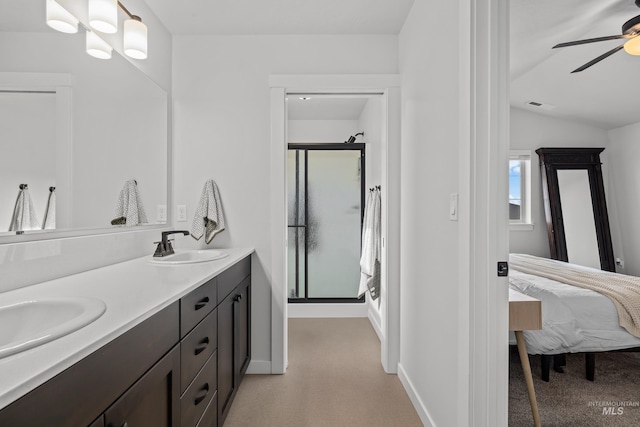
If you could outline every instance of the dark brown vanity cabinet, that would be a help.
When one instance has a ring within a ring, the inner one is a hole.
[[[250,328],[251,294],[250,259],[247,258],[219,276],[219,291],[218,297],[221,301],[218,308],[218,418],[220,425],[224,423],[240,382],[246,371],[250,360]],[[224,295],[220,293],[225,288]]]
[[[0,411],[0,426],[110,427],[163,426],[214,427],[223,424],[236,391],[250,360],[250,255],[230,268],[120,336]]]

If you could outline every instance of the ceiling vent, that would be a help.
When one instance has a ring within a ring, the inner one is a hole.
[[[546,104],[534,101],[529,101],[525,103],[525,104],[530,107],[540,109],[549,110],[553,110],[557,108],[556,106],[550,104]]]

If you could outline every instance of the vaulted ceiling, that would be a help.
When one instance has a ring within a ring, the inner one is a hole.
[[[632,0],[510,0],[511,14],[511,103],[513,107],[529,109],[540,113],[589,123],[604,129],[609,129],[640,122],[640,111],[637,106],[636,96],[640,95],[640,87],[634,79],[640,75],[640,56],[629,55],[623,50],[581,72],[570,74],[573,70],[624,42],[620,40],[615,40],[556,49],[551,48],[558,43],[589,38],[621,34],[622,23],[639,14],[640,10]],[[547,110],[525,106],[528,100],[555,106],[554,110]]]

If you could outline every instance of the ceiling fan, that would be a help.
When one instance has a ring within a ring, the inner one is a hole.
[[[619,39],[628,39],[624,43],[608,51],[571,72],[573,73],[580,72],[592,66],[606,58],[623,49],[628,53],[632,55],[640,55],[640,14],[625,22],[622,27],[622,34],[581,40],[557,44],[553,48],[565,47],[604,41]],[[640,8],[640,0],[636,0],[635,3]]]

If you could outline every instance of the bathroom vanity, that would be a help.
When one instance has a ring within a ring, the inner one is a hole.
[[[6,293],[0,295],[0,301],[25,299],[31,294],[41,298],[50,295],[90,296],[105,301],[107,309],[103,316],[73,333],[37,347],[0,359],[0,425],[15,426],[215,426],[223,424],[242,378],[249,364],[251,352],[251,249],[230,249],[227,257],[215,261],[181,265],[159,265],[150,263],[148,257],[133,260]]]

